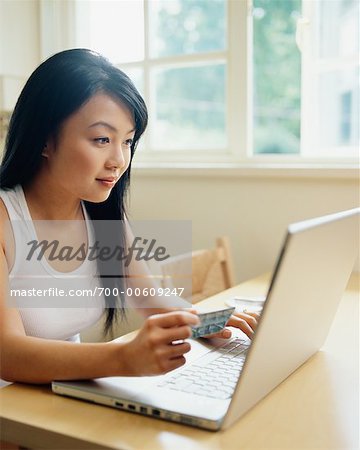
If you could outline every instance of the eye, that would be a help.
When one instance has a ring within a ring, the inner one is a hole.
[[[100,138],[95,138],[94,141],[95,142],[103,145],[106,144],[110,143],[110,141],[109,137],[98,137]]]
[[[129,147],[131,147],[133,143],[133,139],[127,139],[124,144]]]

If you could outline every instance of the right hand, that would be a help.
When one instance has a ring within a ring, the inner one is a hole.
[[[185,364],[186,361],[183,355],[191,350],[190,342],[182,342],[192,335],[191,326],[199,324],[199,318],[195,314],[185,311],[175,311],[150,316],[146,320],[136,336],[133,340],[125,344],[124,350],[125,350],[126,365],[130,376],[143,376],[164,374]]]

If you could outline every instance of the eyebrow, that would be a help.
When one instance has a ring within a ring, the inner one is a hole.
[[[97,126],[103,126],[107,128],[108,128],[114,132],[118,132],[118,129],[112,125],[106,122],[102,121],[98,121],[90,125],[88,128],[91,128]],[[125,134],[129,134],[134,131],[135,131],[135,128],[134,128],[130,130]]]

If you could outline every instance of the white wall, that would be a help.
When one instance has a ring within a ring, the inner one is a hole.
[[[24,77],[28,77],[30,74],[39,63],[39,4],[38,0],[0,0],[0,74]]]
[[[225,234],[230,236],[238,282],[272,269],[288,224],[292,222],[359,206],[359,193],[357,181],[353,179],[266,178],[249,178],[202,176],[198,177],[188,176],[149,176],[136,172],[132,178],[130,210],[132,219],[191,219],[193,223],[193,249],[213,246],[216,236]]]
[[[14,107],[23,86],[29,76],[38,65],[40,61],[40,33],[39,4],[39,0],[0,0],[0,111],[11,111]],[[0,159],[4,144],[4,137],[0,132]]]

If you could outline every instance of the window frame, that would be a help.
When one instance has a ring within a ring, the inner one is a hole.
[[[234,41],[240,43],[240,51],[246,54],[247,48],[247,38],[246,29],[238,26],[238,16],[248,17],[248,6],[246,1],[231,1],[226,3],[227,25],[227,34],[226,38],[227,48],[223,51],[217,51],[157,58],[150,57],[149,44],[149,15],[148,0],[144,0],[145,44],[144,60],[139,62],[125,63],[116,65],[122,70],[142,68],[144,76],[144,95],[149,111],[149,121],[148,130],[142,139],[137,158],[137,162],[154,165],[171,162],[178,163],[185,161],[196,163],[206,162],[211,163],[228,163],[242,160],[246,154],[248,135],[247,114],[242,113],[249,103],[246,96],[247,88],[243,89],[237,97],[230,94],[237,91],[236,84],[240,82],[244,87],[248,80],[247,69],[235,55],[239,50],[239,46],[233,46]],[[169,149],[153,150],[148,144],[154,117],[152,113],[154,95],[151,91],[151,70],[158,68],[171,68],[202,65],[202,64],[224,62],[226,67],[226,82],[225,91],[227,123],[226,129],[227,139],[226,147],[214,149],[186,149],[180,150]],[[236,118],[242,117],[239,125]]]

